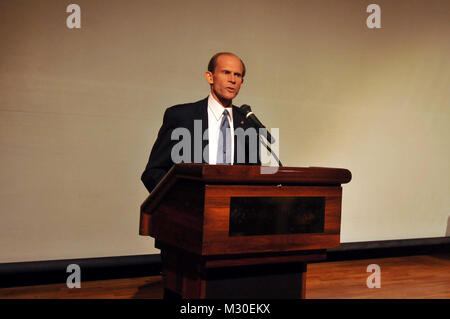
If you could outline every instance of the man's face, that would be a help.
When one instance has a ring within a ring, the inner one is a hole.
[[[236,97],[239,92],[241,85],[243,82],[243,67],[240,59],[232,55],[220,55],[217,60],[217,64],[213,73],[208,71],[206,73],[206,80],[211,86],[211,94],[225,107],[231,107],[232,99]]]

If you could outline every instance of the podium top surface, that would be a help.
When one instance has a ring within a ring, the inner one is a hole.
[[[297,184],[339,184],[348,183],[351,179],[351,174],[350,170],[339,168],[309,167],[271,167],[240,165],[218,165],[196,164],[183,164],[175,164],[168,173],[166,177],[170,178],[175,176],[179,178],[195,180],[199,180],[208,183],[253,184],[267,183],[274,184],[292,183]]]

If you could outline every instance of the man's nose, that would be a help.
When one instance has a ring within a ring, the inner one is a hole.
[[[230,82],[234,84],[235,82],[236,84],[236,76],[234,74],[230,74],[229,79]]]

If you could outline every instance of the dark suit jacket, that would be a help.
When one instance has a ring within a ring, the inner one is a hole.
[[[185,128],[190,132],[191,140],[191,160],[187,162],[207,163],[203,157],[198,154],[194,158],[194,149],[196,144],[198,150],[200,144],[202,152],[208,144],[208,140],[203,140],[204,131],[208,128],[208,114],[207,110],[208,104],[208,98],[196,102],[185,104],[177,105],[167,108],[164,114],[163,123],[160,129],[156,140],[151,151],[148,163],[141,177],[141,179],[147,189],[151,192],[154,188],[174,164],[171,157],[172,147],[181,141],[177,140],[171,140],[172,131],[177,128]],[[234,164],[245,165],[261,165],[259,154],[259,142],[256,142],[256,150],[254,145],[250,146],[251,138],[247,136],[243,139],[239,139],[234,136]],[[235,133],[238,128],[245,130],[253,127],[235,105],[233,105],[233,122]],[[202,133],[194,132],[194,120],[201,120],[202,126]],[[243,161],[237,155],[237,148],[245,149],[245,157]]]

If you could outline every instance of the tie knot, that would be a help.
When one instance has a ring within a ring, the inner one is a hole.
[[[227,117],[229,114],[228,110],[226,108],[223,113],[223,115]]]

